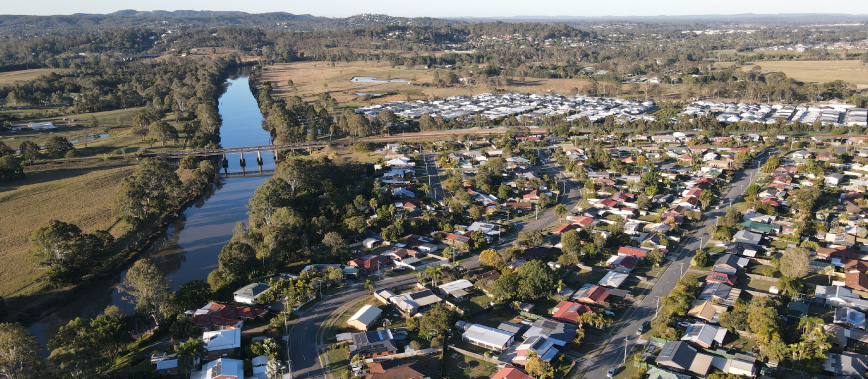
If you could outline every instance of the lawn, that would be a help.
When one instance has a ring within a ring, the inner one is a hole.
[[[605,276],[606,273],[601,271],[582,270],[580,271],[573,271],[568,275],[564,279],[564,281],[570,283],[581,286],[582,284],[591,283],[596,283]]]
[[[444,376],[453,379],[461,379],[466,378],[470,379],[483,378],[489,378],[498,370],[497,366],[491,363],[476,359],[453,351],[449,351],[444,358],[445,359],[444,368]]]
[[[29,238],[32,231],[55,219],[74,224],[86,232],[113,228],[116,220],[111,214],[112,201],[123,178],[133,172],[133,166],[52,170],[27,173],[25,179],[0,185],[0,231],[0,256],[4,263],[0,270],[0,296],[23,295],[33,294],[43,287],[36,281],[46,272],[39,268],[37,259],[29,253],[30,245]],[[123,233],[119,230],[111,230],[116,237]]]
[[[67,69],[58,69],[44,68],[42,69],[35,69],[12,71],[0,73],[0,86],[8,85],[20,81],[29,81],[44,75],[47,75],[53,72],[61,73],[69,70]]]
[[[306,100],[313,100],[324,91],[328,91],[332,97],[341,103],[352,103],[359,106],[399,100],[401,101],[437,98],[459,95],[469,96],[493,91],[494,87],[476,86],[461,86],[438,88],[432,85],[423,87],[415,84],[432,84],[436,69],[425,69],[420,66],[411,69],[403,66],[392,67],[390,62],[356,61],[352,62],[300,62],[265,66],[262,72],[262,80],[267,80],[271,82],[276,95],[280,97],[299,96]],[[567,94],[572,92],[574,88],[581,88],[586,82],[582,80],[568,79],[540,79],[530,78],[523,81],[515,81],[509,85],[496,87],[508,91],[534,93],[546,93],[550,92]],[[373,77],[380,80],[391,79],[405,79],[410,82],[374,83],[349,82],[351,78],[356,76],[363,77]],[[363,100],[355,93],[378,93],[387,95],[369,100]],[[291,88],[287,82],[288,78],[294,82]]]
[[[761,67],[762,71],[781,72],[794,79],[802,81],[817,83],[824,83],[837,80],[841,80],[855,84],[861,88],[868,88],[868,67],[859,61],[855,60],[829,60],[825,61],[758,61],[753,64]],[[742,68],[746,71],[752,68],[749,64]]]
[[[347,343],[341,343],[329,347],[326,353],[327,358],[329,363],[328,368],[333,377],[340,378],[344,377],[344,372],[350,371],[349,364],[349,348]]]

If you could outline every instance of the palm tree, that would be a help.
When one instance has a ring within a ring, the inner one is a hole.
[[[429,227],[430,225],[430,221],[434,216],[434,212],[429,209],[425,209],[422,213],[422,218],[426,220],[426,223]]]
[[[563,218],[567,213],[568,211],[566,205],[562,204],[557,204],[554,208],[554,212],[559,218]]]
[[[365,283],[364,284],[364,288],[368,290],[371,294],[373,293],[375,288],[374,283],[371,279],[366,279]]]
[[[200,339],[191,337],[188,341],[177,345],[174,348],[178,355],[178,363],[179,369],[187,375],[194,369],[198,362],[205,354],[205,347],[204,342]]]
[[[432,282],[432,286],[436,286],[436,284],[442,276],[443,274],[443,270],[441,266],[429,266],[429,267],[425,269],[425,274],[431,278]]]
[[[829,279],[829,283],[831,284],[831,276],[835,271],[835,270],[834,266],[830,266],[832,265],[824,267],[823,272],[827,274]]]

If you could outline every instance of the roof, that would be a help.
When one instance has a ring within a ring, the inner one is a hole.
[[[368,363],[368,373],[361,376],[364,379],[420,379],[426,376],[419,371],[421,369],[417,362],[406,363],[402,360],[399,359],[395,360],[389,360],[385,361]]]
[[[448,294],[451,294],[473,287],[473,284],[469,280],[463,279],[453,281],[451,282],[442,284],[438,286],[439,289]],[[466,292],[463,293],[466,294]]]
[[[648,375],[648,379],[691,379],[691,376],[683,374],[677,373],[654,366],[650,366],[647,372]]]
[[[638,248],[637,247],[621,246],[616,254],[623,255],[628,255],[635,256],[640,258],[644,258],[652,249]]]
[[[201,309],[195,311],[193,315],[193,322],[195,326],[202,328],[209,328],[213,326],[230,327],[234,327],[240,321],[244,319],[250,319],[262,316],[266,313],[266,310],[257,308],[216,303],[211,302]]]
[[[579,316],[588,312],[592,312],[591,308],[584,304],[567,301],[561,301],[554,307],[552,318],[562,321],[577,324]]]
[[[712,357],[705,354],[698,353],[696,349],[681,341],[673,341],[665,344],[661,352],[657,358],[657,364],[693,373],[702,376],[706,375],[711,365]]]
[[[865,329],[866,327],[866,317],[865,313],[856,310],[852,308],[845,307],[835,309],[834,319],[834,323],[848,324],[858,328]]]
[[[507,367],[502,368],[489,379],[535,379],[528,375],[524,372],[514,367],[507,366]]]
[[[222,379],[235,378],[239,379],[244,378],[243,361],[234,359],[221,358],[205,364],[200,371],[195,371],[190,374],[190,379],[209,379],[219,377]]]
[[[713,271],[708,274],[706,278],[706,282],[719,283],[723,283],[731,285],[735,285],[737,278],[736,274],[729,274],[721,272]]]
[[[505,331],[490,327],[478,324],[473,324],[463,333],[462,337],[473,342],[479,343],[490,346],[496,346],[503,347],[508,346],[513,338],[513,335]]]
[[[428,289],[423,289],[416,291],[402,294],[391,297],[390,300],[405,312],[414,311],[414,308],[420,308],[443,301],[441,298]]]
[[[354,314],[351,317],[347,322],[349,323],[355,321],[359,322],[367,326],[371,325],[380,315],[383,311],[378,307],[373,305],[367,304],[360,309]]]
[[[684,336],[680,340],[685,341],[694,343],[704,348],[710,348],[713,344],[715,342],[722,344],[726,335],[727,329],[725,328],[701,323],[689,324]]]
[[[746,230],[737,231],[733,237],[733,242],[741,242],[753,245],[759,245],[760,241],[761,241],[762,235],[758,233],[754,233]]]
[[[391,328],[390,330],[384,330],[370,331],[351,334],[352,342],[351,355],[360,354],[365,355],[369,355],[386,352],[392,352],[397,351]]]
[[[628,278],[628,274],[615,271],[610,271],[597,283],[600,285],[609,287],[613,288],[617,288]]]
[[[826,353],[827,357],[826,361],[824,363],[824,370],[839,375],[846,375],[852,378],[864,378],[866,373],[868,370],[868,358],[864,355],[853,353],[848,353],[846,352],[842,354]]]
[[[577,326],[572,325],[544,318],[538,318],[523,335],[523,337],[528,338],[535,336],[541,336],[546,338],[553,343],[559,346],[563,346],[574,339],[577,334]]]
[[[207,331],[203,333],[202,339],[205,344],[205,349],[208,351],[216,351],[230,349],[236,349],[241,347],[241,329],[239,328],[216,331]]]
[[[607,289],[598,285],[594,285],[590,283],[586,284],[572,295],[570,299],[576,300],[582,302],[587,302],[597,304],[604,302],[606,298],[610,295],[610,291]]]
[[[723,306],[716,305],[710,300],[701,301],[701,302],[688,311],[688,315],[694,317],[705,320],[709,322],[716,322],[717,317],[722,313],[726,312],[727,308]]]
[[[529,357],[530,353],[536,353],[539,358],[544,361],[549,362],[557,355],[558,351],[554,346],[555,345],[542,336],[535,336],[526,340],[516,348],[516,356],[513,358],[513,362],[519,363],[520,362],[526,362]]]
[[[497,270],[491,270],[478,274],[473,278],[478,281],[481,280],[494,280],[498,279],[501,275]]]
[[[271,289],[269,285],[265,283],[251,283],[237,290],[232,294],[235,296],[245,296],[253,299],[257,297],[269,289]]]

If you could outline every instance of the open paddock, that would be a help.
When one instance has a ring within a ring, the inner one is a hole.
[[[764,72],[782,72],[789,77],[802,81],[816,83],[824,83],[838,80],[842,80],[853,84],[860,88],[868,88],[868,66],[860,61],[850,60],[830,60],[826,61],[758,61],[753,63],[753,65],[746,65],[741,68],[744,70],[750,70],[755,65],[760,66]]]
[[[15,82],[32,80],[41,76],[51,74],[49,73],[56,72],[60,73],[63,72],[68,71],[68,69],[58,69],[45,68],[41,69],[34,69],[0,72],[0,86],[14,84]]]

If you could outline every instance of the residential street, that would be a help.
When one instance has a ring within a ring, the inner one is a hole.
[[[649,321],[654,318],[658,298],[665,297],[673,289],[680,278],[690,267],[690,261],[695,250],[700,248],[700,240],[703,246],[709,241],[709,228],[714,225],[717,217],[724,215],[730,201],[734,204],[749,185],[751,180],[768,157],[768,153],[762,153],[747,170],[735,173],[733,184],[726,193],[722,195],[720,204],[724,205],[720,209],[706,213],[706,217],[699,228],[695,231],[687,242],[674,258],[673,262],[659,278],[650,291],[639,303],[633,313],[628,315],[619,328],[612,334],[608,344],[600,355],[585,362],[585,366],[590,368],[583,377],[596,379],[606,377],[606,373],[610,368],[619,367],[623,364],[625,357],[625,343],[631,346],[637,341],[636,331],[645,321]]]

